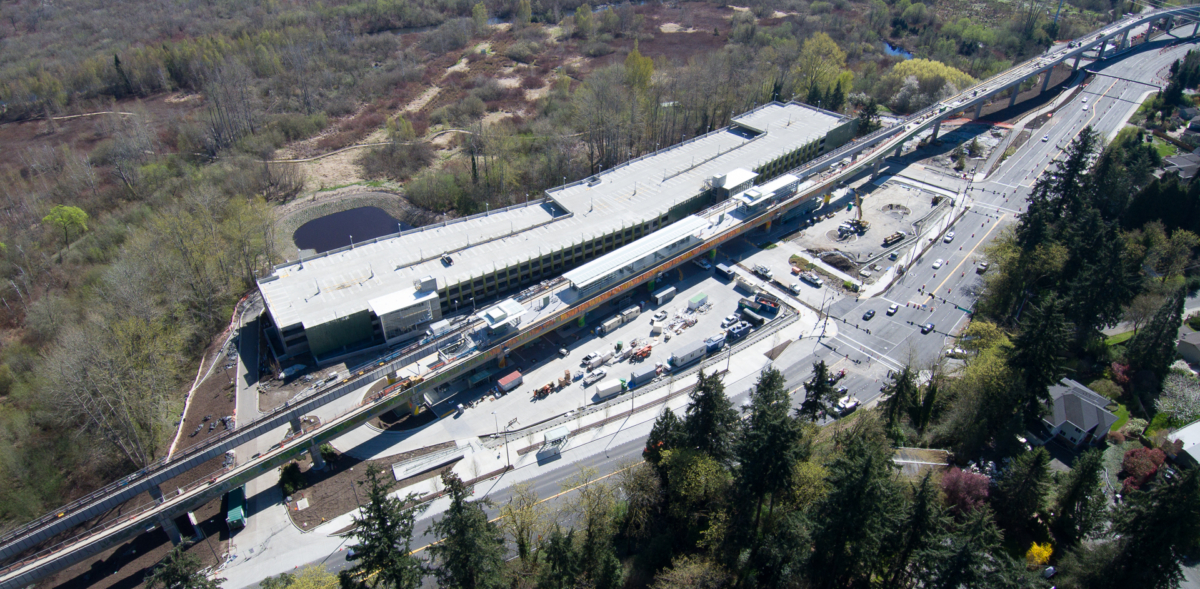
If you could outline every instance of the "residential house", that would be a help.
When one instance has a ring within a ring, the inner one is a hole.
[[[1042,419],[1050,431],[1051,436],[1056,438],[1069,447],[1077,449],[1096,444],[1105,437],[1111,427],[1117,420],[1117,416],[1105,409],[1110,401],[1074,380],[1063,378],[1060,384],[1050,387],[1049,391],[1052,401],[1052,414]]]
[[[1164,173],[1178,173],[1181,180],[1188,180],[1195,176],[1200,169],[1200,156],[1193,153],[1185,153],[1185,154],[1164,158]]]
[[[1175,454],[1174,458],[1177,462],[1190,466],[1195,466],[1200,463],[1200,420],[1177,430],[1171,434],[1168,439],[1175,441],[1179,447],[1179,451]]]
[[[1200,333],[1186,328],[1180,330],[1181,334],[1177,342],[1176,350],[1188,363],[1195,364],[1200,364]]]

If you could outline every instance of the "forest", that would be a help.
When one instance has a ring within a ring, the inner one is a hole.
[[[0,325],[0,522],[12,526],[160,458],[169,444],[200,356],[228,324],[234,306],[262,273],[285,258],[290,236],[275,234],[278,207],[322,192],[295,166],[274,161],[281,150],[333,151],[380,135],[386,144],[358,152],[362,180],[387,186],[422,211],[454,216],[503,205],[725,124],[732,115],[769,100],[792,98],[855,117],[861,109],[907,113],[1073,35],[1114,18],[1119,5],[1069,2],[1055,25],[1048,2],[925,5],[907,0],[752,2],[742,10],[706,3],[591,6],[572,2],[292,1],[148,3],[139,0],[85,1],[66,6],[23,0],[0,6],[0,119],[17,147],[0,154]],[[694,50],[670,53],[661,47],[667,34],[647,23],[659,10],[686,28]],[[436,84],[441,93],[429,107],[406,113],[402,108]],[[440,147],[429,138],[447,128],[466,131]],[[517,72],[518,88],[496,82],[500,67]],[[887,54],[885,42],[915,53],[913,61]],[[471,75],[446,71],[461,62],[488,73]],[[504,109],[516,114],[486,125],[483,119]],[[1014,305],[1019,293],[997,297],[997,308]]]
[[[414,537],[414,524],[426,507],[388,493],[392,478],[374,468],[362,483],[365,506],[350,534],[357,557],[353,566],[335,575],[319,566],[265,580],[261,586],[272,589],[358,588],[416,589],[428,575],[441,587],[616,588],[851,587],[1018,588],[1049,587],[1040,573],[1051,557],[1059,564],[1053,583],[1063,588],[1173,587],[1180,578],[1179,560],[1193,545],[1200,520],[1200,470],[1191,469],[1130,494],[1122,504],[1111,508],[1100,483],[1103,465],[1096,449],[1080,455],[1070,473],[1052,473],[1045,448],[1018,455],[995,477],[957,469],[900,473],[887,430],[905,404],[893,401],[887,410],[858,413],[853,419],[820,429],[815,424],[819,400],[792,413],[782,374],[770,367],[763,371],[741,413],[730,404],[719,376],[702,374],[682,418],[665,409],[655,423],[641,461],[621,467],[613,478],[582,468],[562,485],[566,495],[552,503],[542,501],[528,484],[517,484],[511,499],[499,504],[472,497],[474,492],[453,474],[442,475],[449,506],[422,537]],[[914,373],[906,369],[892,378],[890,399],[905,398],[902,388],[913,388]],[[185,577],[196,572],[182,564],[159,571]],[[825,400],[818,388],[832,388],[818,379],[808,391]]]

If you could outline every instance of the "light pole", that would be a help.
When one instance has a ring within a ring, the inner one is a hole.
[[[518,423],[518,418],[514,418],[506,425],[506,429],[504,431],[504,440],[506,455],[506,468],[511,468],[511,464],[510,451],[508,445],[508,440],[507,435],[512,426]]]
[[[497,411],[493,411],[492,413],[494,417],[496,430],[496,435],[499,435],[498,418],[498,416]]]

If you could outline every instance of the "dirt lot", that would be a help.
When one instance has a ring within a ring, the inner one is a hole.
[[[838,239],[837,226],[851,218],[847,215],[836,215],[831,219],[819,222],[791,241],[809,252],[837,250],[854,255],[862,253],[879,251],[882,239],[898,231],[912,232],[911,224],[932,211],[932,195],[895,182],[889,182],[882,187],[867,182],[859,189],[864,191],[863,206],[863,218],[871,224],[870,230],[862,236],[852,235],[843,239]]]
[[[329,462],[326,471],[313,471],[311,461],[306,457],[300,464],[309,486],[293,495],[288,505],[288,511],[294,523],[304,529],[311,529],[327,520],[352,511],[359,506],[363,492],[358,483],[365,480],[367,461],[385,470],[386,479],[392,479],[391,466],[396,463],[454,446],[454,441],[374,460],[364,461],[340,453],[337,459]],[[444,469],[438,469],[400,481],[392,488],[399,488],[439,476]],[[297,511],[297,502],[307,498],[308,507]]]

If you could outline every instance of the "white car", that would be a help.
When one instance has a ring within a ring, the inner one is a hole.
[[[1048,142],[1049,138],[1048,135],[1044,135],[1042,139],[1042,142]]]
[[[600,368],[595,370],[583,379],[584,387],[589,386],[594,383],[599,381],[605,377],[607,373],[605,368]]]
[[[1086,112],[1088,109],[1088,105],[1084,104],[1082,108],[1082,111]]]
[[[725,318],[722,322],[721,327],[724,328],[736,324],[739,320],[739,315],[730,315]]]
[[[1089,97],[1085,96],[1082,99],[1082,101],[1085,105],[1088,101],[1088,98]]]
[[[940,259],[936,259],[934,263],[933,264],[933,269],[939,269],[944,264],[944,260]]]
[[[660,310],[652,316],[655,321],[662,321],[668,317],[668,313],[664,310]]]
[[[956,234],[952,231],[946,234],[944,238],[944,243],[951,243],[954,239]]]

